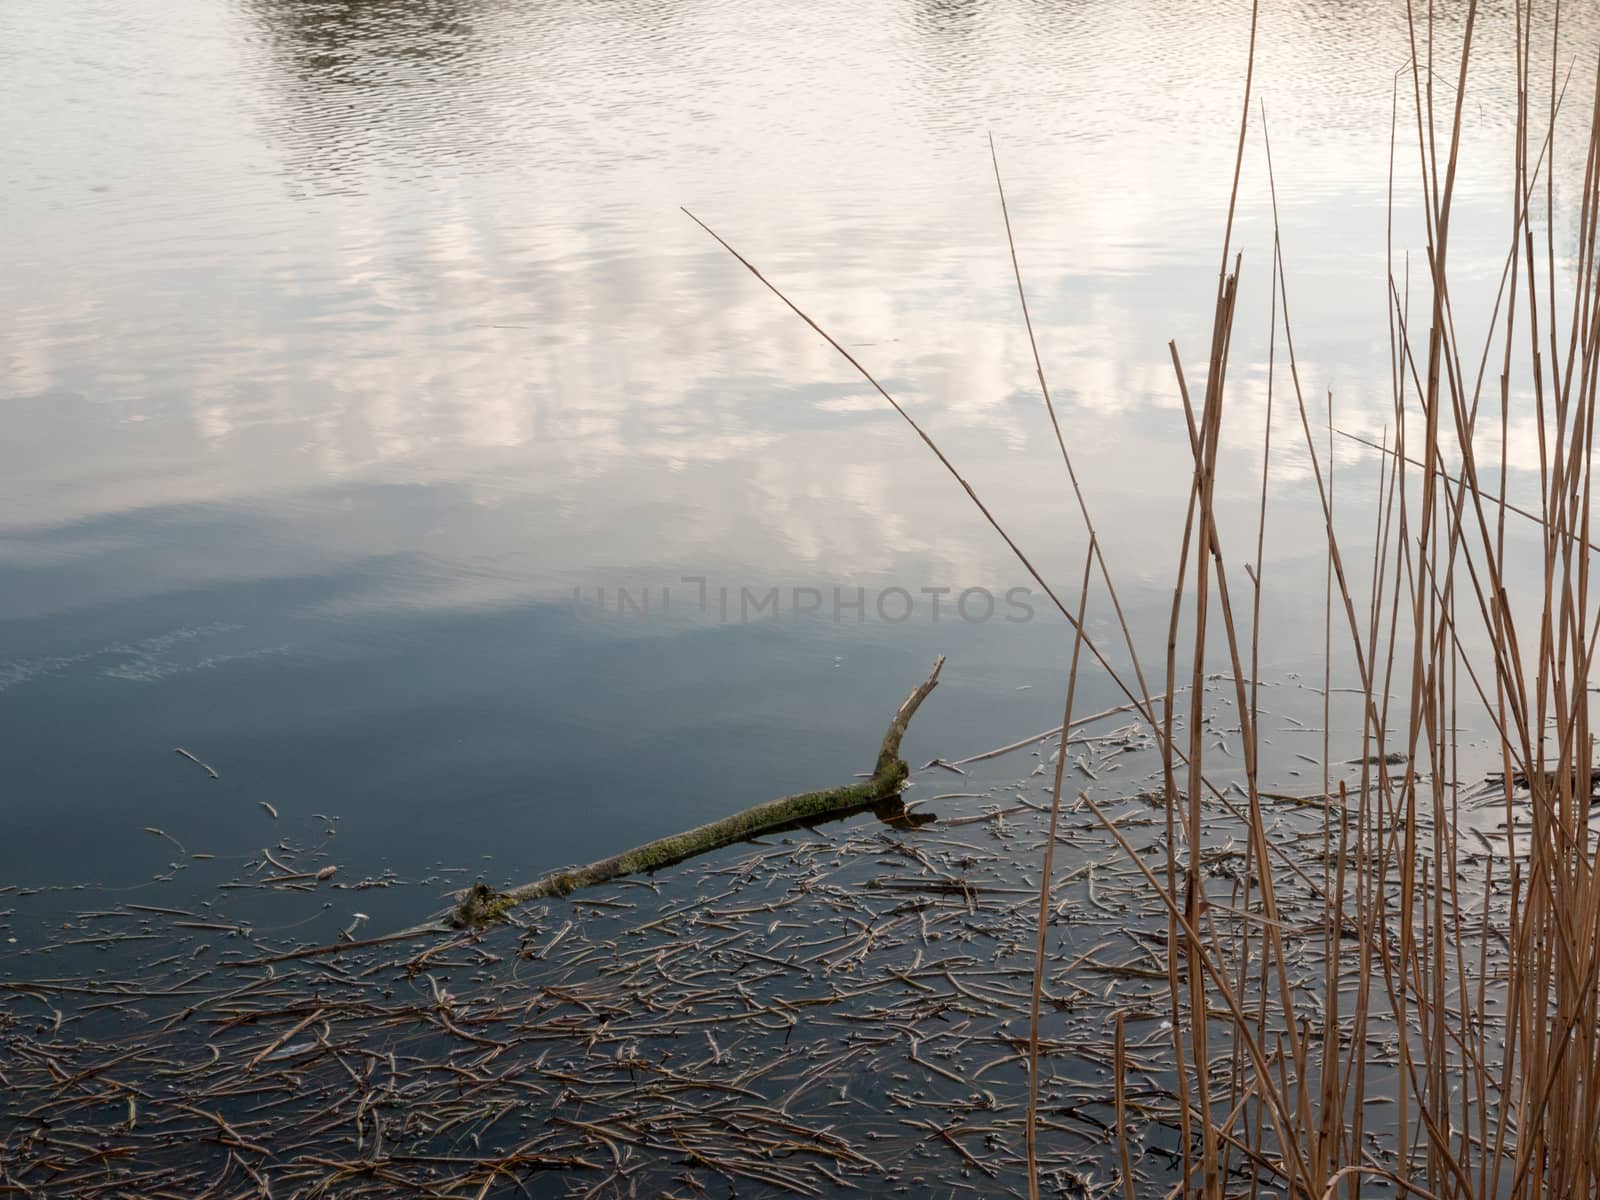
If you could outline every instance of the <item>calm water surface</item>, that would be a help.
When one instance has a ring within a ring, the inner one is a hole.
[[[24,886],[140,883],[173,859],[156,826],[196,851],[236,856],[280,839],[313,840],[333,815],[352,870],[420,878],[442,866],[516,879],[867,767],[889,711],[939,651],[951,656],[945,687],[918,719],[911,755],[970,753],[1044,727],[1056,713],[1070,639],[1035,587],[1032,620],[960,620],[954,595],[1030,584],[958,489],[881,399],[678,210],[686,205],[746,252],[861,357],[945,446],[1065,594],[1085,546],[1040,401],[1016,301],[985,136],[998,142],[1042,348],[1085,487],[1138,629],[1160,631],[1189,466],[1167,339],[1194,371],[1204,363],[1249,32],[1248,4],[1017,0],[784,5],[375,0],[67,1],[0,6],[0,118],[6,219],[0,229],[0,578],[1,880]],[[1332,388],[1341,425],[1376,436],[1390,403],[1383,265],[1391,94],[1407,52],[1401,5],[1265,4],[1255,85],[1271,131],[1302,374],[1316,403]],[[1267,379],[1269,200],[1259,113],[1247,144],[1236,240],[1246,260],[1221,487],[1236,540],[1252,528]],[[1322,570],[1297,416],[1279,402],[1265,654],[1269,670],[1319,669]],[[1470,103],[1455,253],[1460,271],[1493,280],[1503,257],[1506,83],[1487,70]],[[1376,475],[1370,456],[1339,447],[1350,496]],[[740,617],[739,596],[777,587],[783,611]],[[910,620],[887,620],[874,601],[888,587],[916,600]],[[1510,45],[1503,12],[1488,11],[1486,64]],[[817,589],[820,614],[791,614],[795,588]],[[1401,219],[1396,246],[1420,253],[1421,231]],[[937,623],[922,588],[952,588]],[[1116,702],[1097,677],[1083,703]],[[214,782],[177,745],[216,767]]]

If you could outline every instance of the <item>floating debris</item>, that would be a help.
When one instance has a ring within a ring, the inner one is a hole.
[[[925,805],[927,823],[888,822],[872,815],[770,835],[661,872],[527,905],[489,929],[353,937],[370,916],[314,897],[340,868],[288,839],[263,849],[209,900],[166,905],[143,899],[73,916],[73,933],[46,947],[11,948],[0,978],[0,1056],[9,1109],[0,1127],[0,1191],[93,1198],[135,1195],[522,1196],[933,1194],[971,1197],[1024,1193],[1028,1026],[1040,850],[1048,831],[1048,807],[1027,798],[1033,763],[995,757]],[[1094,793],[1106,825],[1079,806],[1060,825],[1044,979],[1038,1150],[1046,1195],[1117,1196],[1170,1191],[1184,1121],[1173,1088],[1166,912],[1140,868],[1166,857],[1164,803],[1149,743],[1122,733],[1082,739],[1095,767],[1113,753],[1130,768]],[[1277,842],[1301,869],[1283,874],[1278,921],[1301,985],[1320,985],[1327,924],[1321,840],[1329,805],[1276,806]],[[1219,936],[1228,936],[1253,871],[1216,796],[1203,877]],[[288,945],[262,931],[317,904]],[[1369,1070],[1394,1071],[1395,1047],[1373,1043]],[[432,876],[424,905],[439,904],[448,872]],[[332,887],[403,886],[388,874]],[[337,954],[309,957],[306,950],[343,938]],[[1113,1132],[1129,1131],[1126,1163]]]
[[[212,779],[220,779],[219,773],[208,764],[183,747],[175,747],[175,753],[203,768]]]

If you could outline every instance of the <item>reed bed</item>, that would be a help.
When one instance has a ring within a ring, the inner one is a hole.
[[[1444,1197],[1593,1196],[1600,1187],[1600,894],[1590,817],[1593,775],[1588,693],[1597,614],[1588,594],[1594,400],[1600,323],[1594,288],[1600,77],[1590,101],[1575,250],[1557,257],[1555,190],[1548,171],[1562,95],[1559,42],[1544,85],[1533,77],[1534,47],[1557,39],[1559,6],[1538,21],[1517,10],[1517,122],[1505,270],[1481,347],[1458,338],[1448,249],[1478,9],[1469,3],[1458,38],[1439,39],[1431,15],[1410,14],[1410,58],[1399,103],[1395,171],[1414,171],[1428,239],[1422,280],[1390,274],[1394,440],[1371,544],[1352,548],[1336,528],[1332,467],[1301,382],[1291,328],[1289,274],[1276,238],[1271,282],[1290,386],[1324,519],[1329,576],[1328,667],[1357,677],[1362,701],[1360,780],[1340,786],[1321,833],[1326,899],[1321,988],[1296,990],[1279,895],[1286,880],[1261,813],[1256,698],[1241,682],[1235,695],[1248,776],[1237,835],[1250,847],[1244,896],[1220,897],[1203,875],[1202,807],[1206,746],[1194,733],[1205,692],[1194,691],[1188,742],[1162,736],[1173,837],[1164,871],[1149,874],[1167,909],[1174,1055],[1188,1124],[1180,1190],[1220,1197],[1234,1168],[1249,1163],[1252,1196],[1264,1185],[1296,1197],[1356,1195],[1378,1183],[1399,1194]],[[1171,720],[1174,680],[1201,677],[1213,622],[1238,677],[1261,632],[1231,607],[1214,513],[1214,480],[1240,274],[1225,244],[1202,402],[1194,407],[1173,347],[1196,453],[1188,526],[1173,612],[1189,606],[1191,676],[1169,648],[1164,719]],[[1465,713],[1495,730],[1506,829],[1524,829],[1476,873],[1463,865]],[[1529,533],[1543,550],[1540,579],[1514,578],[1506,522],[1507,449],[1513,424],[1532,423],[1539,441],[1539,508]],[[1375,1071],[1368,1046],[1379,1023],[1398,1050],[1394,1076]],[[1351,553],[1372,559],[1370,592],[1358,596],[1348,580]],[[1375,1152],[1373,1134],[1396,1150],[1392,1164]],[[1393,1114],[1374,1121],[1373,1101],[1393,1101]],[[1247,578],[1260,591],[1260,552]]]
[[[1223,545],[1216,484],[1243,273],[1232,233],[1252,112],[1258,10],[1253,8],[1237,143],[1203,374],[1192,377],[1175,342],[1169,349],[1194,461],[1159,689],[1151,687],[1075,469],[1038,347],[997,156],[994,172],[1039,387],[1089,543],[1082,600],[1069,607],[935,440],[840,343],[717,234],[717,240],[831,344],[911,425],[1058,609],[1075,634],[1067,716],[1081,667],[1106,674],[1156,738],[1163,765],[1164,861],[1149,866],[1092,796],[1078,794],[1122,847],[1164,909],[1172,1078],[1182,1137],[1174,1194],[1327,1197],[1376,1192],[1434,1197],[1594,1196],[1600,1189],[1600,849],[1592,833],[1591,661],[1600,612],[1589,597],[1593,424],[1600,336],[1595,247],[1600,211],[1600,73],[1577,145],[1556,140],[1574,53],[1561,42],[1561,6],[1503,14],[1515,43],[1515,135],[1504,171],[1509,207],[1499,290],[1454,292],[1450,237],[1466,113],[1483,81],[1473,74],[1480,7],[1469,0],[1454,27],[1407,3],[1406,65],[1397,74],[1390,194],[1415,192],[1426,245],[1416,271],[1392,250],[1388,275],[1392,411],[1370,533],[1356,540],[1335,520],[1333,396],[1308,398],[1296,350],[1265,114],[1254,123],[1265,148],[1273,211],[1268,406],[1255,551]],[[1284,382],[1321,512],[1327,574],[1324,682],[1353,675],[1359,697],[1360,777],[1332,786],[1331,714],[1325,714],[1320,881],[1307,879],[1264,815],[1257,683],[1273,402],[1281,347]],[[1479,873],[1465,868],[1464,765],[1474,757],[1463,718],[1493,727],[1505,830],[1520,829]],[[1215,752],[1202,733],[1209,696],[1201,684],[1215,664],[1229,669],[1244,765],[1242,793],[1230,803],[1213,775]],[[1308,989],[1295,976],[1304,935],[1291,936],[1284,895],[1307,882],[1319,884],[1321,982]],[[1511,433],[1531,428],[1538,445],[1538,505],[1509,502]],[[1220,836],[1246,846],[1242,893],[1208,877],[1205,858]],[[1083,619],[1092,603],[1114,610],[1122,645],[1096,646]],[[1558,211],[1554,173],[1563,153],[1583,163],[1577,200]],[[1491,311],[1481,342],[1457,333],[1462,306]],[[1397,1049],[1394,1070],[1380,1070],[1371,1050],[1378,1029]],[[1521,537],[1536,545],[1537,578],[1517,570]],[[1041,940],[1035,953],[1035,997],[1048,969]],[[1352,583],[1355,562],[1371,564],[1364,594]],[[1048,912],[1052,895],[1047,858],[1038,911]],[[1577,224],[1573,244],[1556,245],[1565,218]],[[1030,1163],[1029,1195],[1040,1195],[1038,1163]],[[1068,798],[1058,772],[1052,810]]]

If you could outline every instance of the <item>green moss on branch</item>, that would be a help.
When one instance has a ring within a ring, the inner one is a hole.
[[[518,905],[562,895],[617,878],[669,867],[688,859],[773,830],[873,806],[898,795],[908,776],[908,767],[899,755],[900,743],[917,708],[936,685],[945,658],[939,656],[928,679],[914,689],[898,709],[885,734],[872,776],[862,782],[773,799],[697,828],[664,837],[582,867],[554,872],[529,883],[497,892],[481,883],[463,895],[450,920],[458,928],[476,928],[501,919]]]

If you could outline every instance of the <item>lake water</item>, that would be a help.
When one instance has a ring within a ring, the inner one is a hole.
[[[0,238],[0,720],[5,754],[0,879],[20,887],[136,884],[164,871],[172,846],[228,857],[337,825],[355,873],[520,879],[868,767],[889,712],[939,652],[950,656],[944,685],[916,722],[909,757],[958,756],[1038,731],[1056,717],[1071,643],[1066,626],[912,432],[845,364],[679,210],[685,205],[724,235],[863,360],[945,447],[1062,594],[1074,594],[1085,541],[1040,399],[1016,298],[986,138],[997,142],[1040,343],[1081,478],[1135,627],[1159,664],[1190,457],[1166,342],[1175,337],[1196,388],[1207,348],[1250,29],[1247,4],[1015,0],[786,5],[505,0],[70,0],[0,6],[0,117],[5,217]],[[1384,272],[1391,99],[1408,52],[1402,4],[1264,5],[1254,89],[1270,129],[1301,372],[1319,424],[1330,388],[1340,426],[1376,438],[1391,406]],[[1252,117],[1234,242],[1245,261],[1219,492],[1233,546],[1252,545],[1267,378],[1271,216],[1260,110]],[[1279,359],[1263,674],[1320,673],[1323,568],[1304,443]],[[1485,73],[1467,108],[1454,263],[1492,286],[1505,252],[1508,17],[1484,10]],[[1341,441],[1335,454],[1354,526],[1377,470],[1370,453]],[[1425,244],[1409,216],[1395,224],[1397,256]],[[1086,709],[1118,700],[1098,675],[1082,684]],[[1400,195],[1414,193],[1415,152],[1402,145]],[[1575,190],[1582,163],[1557,166],[1557,189]],[[1092,629],[1111,631],[1104,599],[1091,602]]]

